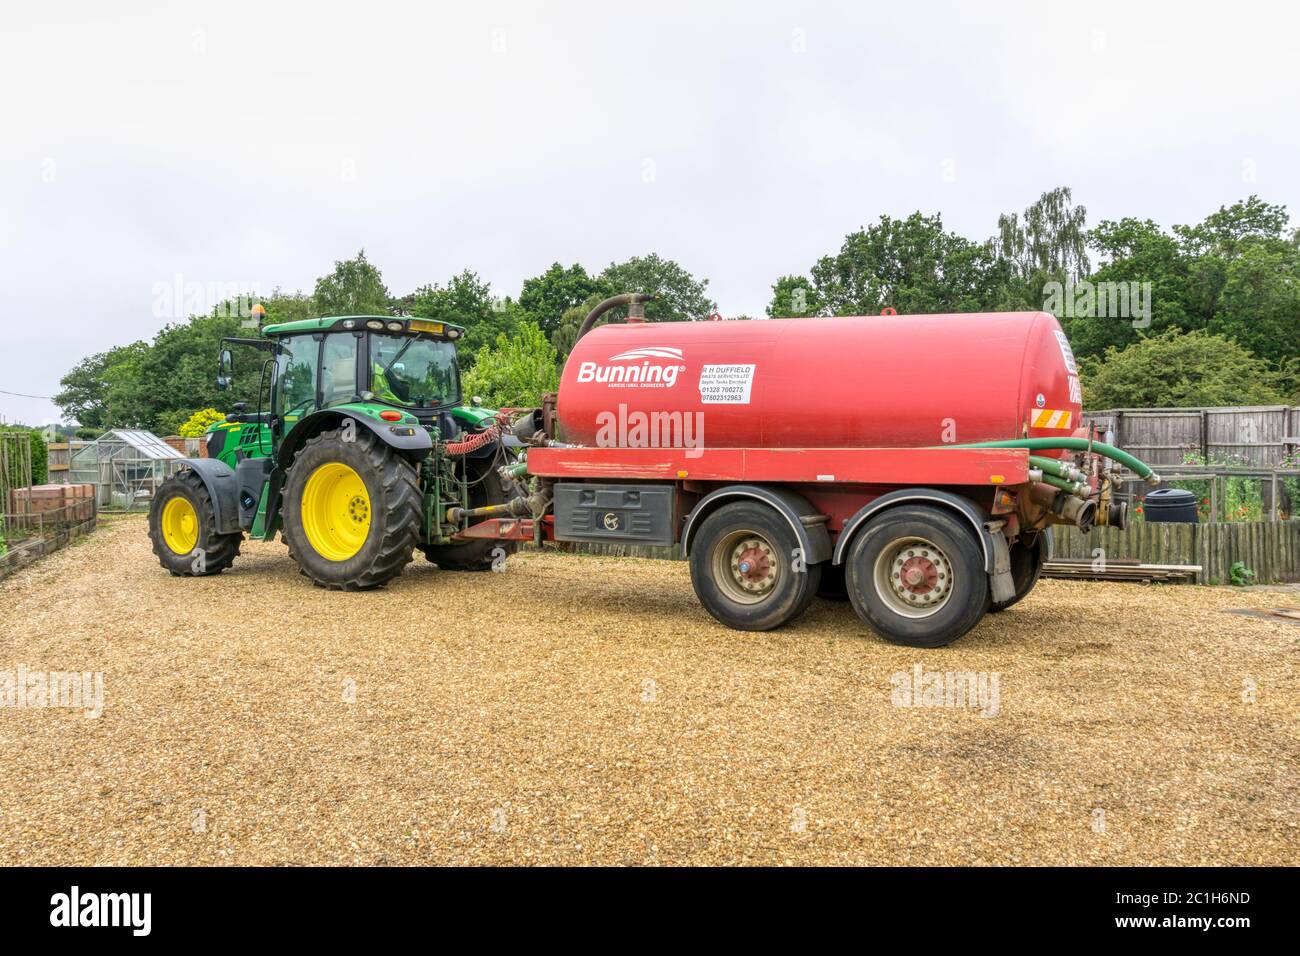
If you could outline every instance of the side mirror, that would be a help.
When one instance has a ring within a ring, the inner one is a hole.
[[[230,349],[222,349],[220,353],[219,362],[219,372],[216,383],[219,390],[225,390],[229,388],[233,380],[233,357]]]

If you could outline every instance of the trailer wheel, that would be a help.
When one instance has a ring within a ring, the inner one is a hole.
[[[822,564],[798,566],[796,559],[800,543],[784,518],[767,506],[748,501],[724,505],[705,519],[691,548],[690,567],[695,593],[708,612],[721,623],[738,630],[758,631],[775,629],[800,615],[815,597],[822,572]]]
[[[164,482],[157,491],[151,504],[149,516],[149,531],[153,551],[165,568],[174,576],[206,576],[218,574],[231,566],[238,555],[243,533],[220,534],[216,532],[215,510],[211,496],[201,478],[190,469],[186,468]]]
[[[1048,551],[1047,537],[1051,530],[1044,530],[1037,535],[1032,545],[1027,546],[1017,539],[1009,547],[1010,568],[1015,588],[1015,595],[1010,599],[1001,603],[995,602],[990,605],[989,612],[998,612],[1006,609],[1021,601],[1034,587],[1039,580]]]
[[[989,604],[989,584],[980,548],[969,530],[957,518],[942,509],[926,506],[908,506],[889,509],[870,521],[855,538],[845,562],[849,597],[860,618],[874,631],[892,642],[909,646],[933,648],[951,643],[977,624]]]
[[[319,587],[350,591],[377,588],[399,574],[412,559],[414,545],[419,534],[421,496],[414,467],[367,430],[357,429],[354,440],[345,441],[338,430],[325,431],[307,440],[290,467],[286,483],[283,534],[291,556],[297,563],[301,573]]]

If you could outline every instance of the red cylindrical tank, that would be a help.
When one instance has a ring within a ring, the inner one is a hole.
[[[1046,312],[875,316],[719,322],[612,324],[596,328],[577,342],[563,370],[557,410],[566,441],[592,446],[655,446],[693,443],[663,440],[674,413],[687,417],[680,427],[703,427],[693,441],[706,447],[912,447],[1028,437],[1067,437],[1080,426],[1081,398],[1073,355],[1056,319]],[[634,427],[659,412],[646,431]]]

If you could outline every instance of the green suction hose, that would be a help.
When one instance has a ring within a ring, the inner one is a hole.
[[[1061,438],[1033,438],[980,442],[958,445],[946,445],[937,447],[958,448],[1013,448],[1033,450],[1058,450],[1091,451],[1115,461],[1131,470],[1150,484],[1155,485],[1160,484],[1160,478],[1150,467],[1135,457],[1111,445],[1082,438],[1063,437]]]

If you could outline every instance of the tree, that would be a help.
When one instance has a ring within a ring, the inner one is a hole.
[[[1096,286],[1102,283],[1149,284],[1150,326],[1140,332],[1132,320],[1119,317],[1061,316],[1061,322],[1078,357],[1100,356],[1110,347],[1123,348],[1140,340],[1142,333],[1157,334],[1167,329],[1189,330],[1204,327],[1190,279],[1190,263],[1175,236],[1163,231],[1154,221],[1125,218],[1118,221],[1104,220],[1088,234],[1089,245],[1101,255],[1103,262],[1086,280]]]
[[[1226,263],[1223,282],[1217,298],[1217,308],[1207,324],[1209,330],[1229,337],[1282,370],[1284,387],[1290,392],[1300,389],[1300,249],[1284,241],[1264,240],[1242,242],[1236,256]]]
[[[1142,339],[1124,349],[1109,348],[1102,359],[1083,359],[1081,375],[1085,406],[1092,409],[1135,407],[1178,407],[1280,403],[1284,398],[1276,388],[1277,376],[1266,363],[1230,339],[1200,330],[1185,333],[1170,329],[1160,335]]]
[[[321,314],[313,297],[299,292],[287,293],[276,287],[268,298],[263,299],[262,303],[266,309],[266,324],[276,324],[297,321],[316,317]]]
[[[1072,195],[1069,187],[1059,187],[1045,193],[1019,215],[1015,212],[998,216],[998,234],[989,240],[988,247],[993,255],[1010,263],[1013,274],[1008,305],[1020,308],[1041,309],[1044,296],[1044,285],[1049,282],[1065,283],[1075,281],[1087,275],[1089,270],[1087,251],[1086,208],[1072,205]]]
[[[562,315],[557,327],[550,335],[550,341],[560,357],[566,359],[576,343],[578,332],[587,315],[605,297],[603,293],[595,293],[584,302],[567,309]]]
[[[590,276],[581,264],[575,264],[566,269],[557,262],[541,275],[525,280],[519,298],[519,305],[525,316],[549,335],[556,331],[565,312],[593,298],[602,299],[612,294],[601,278]]]
[[[812,282],[819,305],[819,314],[842,315],[875,315],[888,305],[901,313],[932,313],[977,311],[995,308],[1008,276],[1008,265],[989,250],[953,233],[944,232],[940,216],[926,217],[918,211],[904,220],[882,215],[877,223],[846,236],[838,255],[822,257],[812,268]]]
[[[332,273],[317,280],[313,297],[317,308],[322,315],[381,315],[389,313],[390,297],[379,270],[366,259],[363,249],[353,259],[336,262]]]
[[[102,430],[121,425],[133,425],[140,410],[140,398],[136,386],[139,363],[148,351],[148,343],[140,341],[117,347],[82,360],[59,381],[63,389],[54,396],[54,402],[60,407],[65,420],[76,421],[82,426]]]
[[[520,317],[520,307],[508,298],[494,298],[489,284],[467,269],[450,279],[445,286],[435,283],[424,285],[396,302],[398,313],[461,325],[467,329],[466,334],[459,344],[462,367],[472,366],[479,349],[495,341],[498,335],[511,332]]]
[[[634,257],[622,263],[611,263],[600,275],[599,279],[609,296],[624,293],[646,293],[656,295],[656,300],[646,303],[645,312],[648,321],[684,321],[704,319],[716,308],[716,304],[706,295],[707,279],[697,280],[674,261],[660,258],[656,253],[641,257]],[[606,313],[605,321],[618,321],[626,316],[626,309],[618,308]]]
[[[484,346],[478,354],[472,367],[464,376],[464,392],[468,395],[479,395],[491,407],[530,407],[539,405],[542,393],[555,391],[558,387],[559,375],[557,364],[558,355],[544,333],[534,322],[524,320],[510,335],[501,332],[493,345]]]
[[[819,314],[823,304],[811,280],[803,276],[787,275],[782,277],[772,286],[773,296],[765,311],[769,317],[795,317]]]
[[[1174,232],[1179,236],[1188,254],[1196,256],[1215,255],[1229,257],[1235,255],[1242,243],[1258,240],[1282,240],[1290,219],[1285,206],[1265,203],[1256,196],[1251,194],[1245,201],[1239,201],[1228,207],[1222,207],[1196,226],[1174,226]]]

